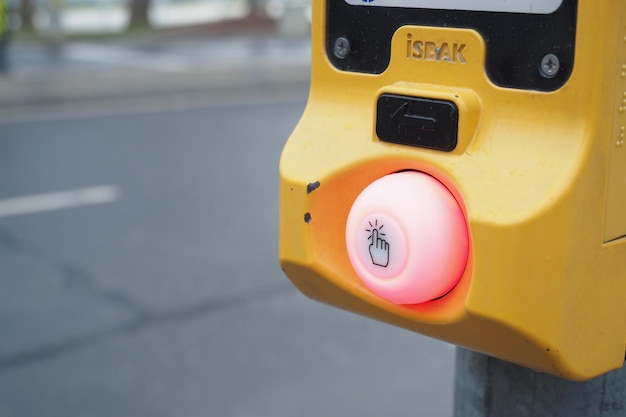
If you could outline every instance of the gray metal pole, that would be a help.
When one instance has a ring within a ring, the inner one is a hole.
[[[454,391],[454,417],[626,417],[626,367],[585,382],[572,382],[541,373],[461,348],[456,349],[456,371]]]

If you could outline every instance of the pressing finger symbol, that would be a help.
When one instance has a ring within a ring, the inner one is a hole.
[[[366,229],[371,233],[368,239],[370,241],[369,250],[370,255],[372,263],[375,265],[383,267],[387,267],[389,263],[389,255],[390,249],[389,244],[386,240],[380,237],[385,235],[384,233],[380,233],[378,229],[383,229],[384,225],[382,225],[378,228],[377,220],[375,226],[372,226],[372,229]]]

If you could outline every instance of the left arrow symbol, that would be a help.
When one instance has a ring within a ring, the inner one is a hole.
[[[421,116],[416,114],[412,114],[409,110],[409,104],[405,102],[400,108],[393,113],[392,118],[392,122],[399,132],[407,133],[407,130],[416,130],[430,132],[434,132],[437,125],[437,120],[431,117]]]

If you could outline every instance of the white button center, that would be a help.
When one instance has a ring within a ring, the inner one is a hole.
[[[355,235],[355,247],[357,248],[359,260],[362,266],[372,274],[380,278],[392,278],[398,275],[404,268],[406,264],[407,252],[407,242],[404,233],[396,221],[390,216],[380,213],[372,213],[363,220],[360,225],[358,231]]]

